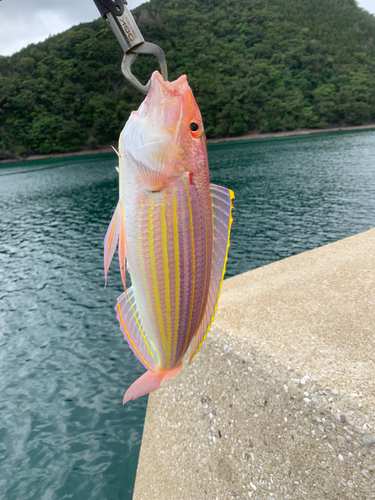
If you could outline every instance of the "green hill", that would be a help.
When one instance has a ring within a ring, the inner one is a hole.
[[[354,0],[152,0],[133,11],[146,40],[159,44],[165,51],[171,80],[186,72],[202,112],[208,137],[240,135],[255,129],[266,132],[306,127],[322,127],[333,124],[361,124],[375,120],[375,17],[360,9]],[[31,45],[10,57],[0,57],[0,149],[20,154],[64,152],[116,141],[131,110],[137,108],[143,97],[127,83],[120,71],[122,52],[113,34],[102,19],[90,23],[82,24],[38,44]],[[134,70],[145,82],[156,67],[156,59],[140,55],[134,65]]]

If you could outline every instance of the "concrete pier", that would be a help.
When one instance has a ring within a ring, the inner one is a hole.
[[[375,229],[367,232],[252,271],[225,281],[215,321],[206,341],[190,367],[186,366],[175,380],[167,381],[149,399],[133,500],[192,500],[265,499],[318,500],[375,499]]]

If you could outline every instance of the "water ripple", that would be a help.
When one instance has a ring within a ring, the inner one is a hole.
[[[236,196],[232,237],[226,276],[231,276],[367,230],[375,226],[375,131],[331,134],[289,138],[218,144],[209,147],[211,181],[234,189]]]

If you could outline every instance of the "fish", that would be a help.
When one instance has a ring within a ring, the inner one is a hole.
[[[185,75],[172,82],[165,81],[156,70],[151,76],[149,92],[137,111],[132,112],[121,133],[119,140],[119,200],[104,240],[104,268],[106,281],[109,267],[117,247],[121,277],[124,291],[117,301],[115,309],[120,328],[131,350],[147,371],[130,386],[123,398],[124,403],[157,390],[163,380],[174,378],[181,369],[184,356],[189,349],[189,364],[200,349],[213,322],[224,277],[229,247],[234,193],[229,189],[210,183],[206,141],[201,114]],[[132,287],[126,288],[126,269],[130,274]]]

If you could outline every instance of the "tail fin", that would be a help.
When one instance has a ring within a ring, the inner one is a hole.
[[[153,372],[149,370],[145,373],[138,379],[134,382],[126,392],[123,399],[123,404],[129,401],[150,393],[156,391],[159,387],[162,381],[168,379],[174,378],[178,374],[182,367],[182,361],[178,366],[172,369],[158,372]]]
[[[129,401],[155,391],[158,389],[164,377],[164,373],[160,373],[160,374],[148,371],[139,378],[134,382],[126,392],[123,399],[123,404]]]

